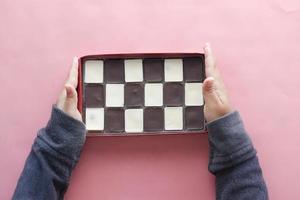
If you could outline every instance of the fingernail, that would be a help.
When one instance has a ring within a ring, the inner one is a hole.
[[[78,62],[78,58],[79,57],[75,56],[73,58],[73,63],[77,63]]]
[[[65,86],[65,88],[73,88],[73,85],[69,83],[66,83]]]
[[[207,77],[207,81],[208,80],[214,81],[214,77]]]
[[[204,48],[205,55],[209,50],[209,43],[205,43]]]

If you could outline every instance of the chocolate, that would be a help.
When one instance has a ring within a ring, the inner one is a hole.
[[[185,83],[185,104],[188,106],[199,106],[203,105],[204,101],[203,103],[202,85],[202,84],[203,83]]]
[[[167,82],[182,81],[183,79],[183,63],[182,59],[165,59],[164,66],[164,73],[165,81]]]
[[[163,95],[164,105],[169,106],[180,106],[184,104],[184,88],[182,83],[170,82],[168,82],[164,84],[164,93]]]
[[[163,108],[155,107],[146,107],[144,110],[144,131],[149,132],[162,131],[164,127],[164,115]]]
[[[204,78],[204,70],[203,59],[201,58],[195,57],[191,57],[193,58],[184,58],[183,61],[184,76],[184,80],[188,82],[195,81],[200,81],[202,82]]]
[[[185,128],[189,130],[200,130],[204,129],[204,121],[203,106],[190,106],[185,108]]]
[[[134,133],[135,132],[142,132],[143,130],[143,109],[126,109],[125,112],[125,131],[130,133],[130,132]]]
[[[139,107],[143,106],[144,102],[144,89],[143,84],[130,83],[126,83],[128,84],[125,84],[125,106],[130,107]]]
[[[104,108],[86,108],[85,113],[85,120],[86,128],[89,130],[95,130],[99,131],[103,130],[104,124]]]
[[[163,80],[164,74],[164,63],[163,59],[145,59],[143,60],[144,72],[144,78],[146,82],[160,82]]]
[[[123,107],[124,105],[124,84],[106,84],[106,103],[106,107]]]
[[[94,108],[97,107],[103,107],[104,105],[104,94],[103,85],[101,84],[87,84],[85,88],[85,103],[86,107]]]
[[[102,83],[103,81],[103,61],[101,60],[87,60],[86,62],[85,60],[84,81],[86,83]]]
[[[145,86],[145,106],[162,106],[163,104],[163,84],[161,83],[146,83]]]
[[[124,132],[125,128],[124,109],[122,108],[107,108],[105,112],[105,124],[104,126],[105,132],[113,133],[114,132]]]
[[[104,61],[104,79],[106,83],[123,83],[125,80],[124,63],[123,59],[108,59]]]
[[[142,59],[126,59],[125,62],[125,81],[128,82],[142,82],[143,80],[143,68]]]
[[[183,111],[182,107],[165,107],[164,110],[164,116],[165,126],[165,130],[182,130],[183,128]]]

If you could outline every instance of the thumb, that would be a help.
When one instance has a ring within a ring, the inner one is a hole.
[[[66,95],[65,106],[68,107],[77,107],[77,93],[74,87],[72,87],[74,86],[70,84],[66,84],[65,87],[66,91]]]
[[[209,77],[205,79],[203,83],[203,94],[205,102],[205,104],[210,105],[217,105],[221,103],[218,95],[216,91],[216,87],[214,78],[213,77]]]

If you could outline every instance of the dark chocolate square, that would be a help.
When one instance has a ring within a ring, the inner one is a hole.
[[[193,57],[191,58],[185,58],[184,57],[183,62],[184,80],[188,82],[191,81],[201,81],[201,83],[204,79],[204,66],[203,59],[200,57]]]
[[[172,82],[168,82],[164,84],[163,93],[163,97],[164,105],[169,106],[179,106],[184,104],[184,87],[182,83]]]
[[[104,97],[104,88],[102,84],[86,84],[85,87],[85,106],[89,108],[99,107],[103,107],[104,105],[105,100]]]
[[[203,106],[190,106],[185,108],[185,128],[188,130],[200,130],[204,129],[204,119]]]
[[[124,61],[123,59],[106,59],[108,60],[104,60],[104,81],[107,83],[123,83],[125,80]]]
[[[125,122],[124,113],[124,109],[122,108],[108,108],[105,110],[104,127],[105,132],[109,133],[120,132],[124,132],[125,128]]]
[[[162,131],[164,127],[164,117],[163,108],[157,107],[146,107],[144,110],[144,131],[147,132]]]
[[[150,82],[160,82],[163,80],[164,74],[164,63],[163,59],[145,59],[143,60],[144,72],[144,77],[145,81]]]
[[[143,84],[133,83],[126,83],[125,86],[125,93],[124,97],[125,102],[125,106],[132,107],[139,107],[143,106],[144,102],[144,89]]]

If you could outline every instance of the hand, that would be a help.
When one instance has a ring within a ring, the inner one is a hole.
[[[215,59],[212,53],[211,46],[207,43],[204,48],[205,56],[205,64],[206,78],[203,83],[203,94],[205,102],[204,111],[204,115],[207,122],[210,122],[219,118],[231,112],[233,110],[232,109],[229,102],[229,98],[224,84],[222,80],[221,75],[216,65]]]
[[[78,82],[78,58],[74,56],[72,66],[68,78],[66,81],[64,88],[60,94],[56,104],[58,108],[64,112],[68,115],[80,121],[82,121],[82,117],[78,109],[77,108],[77,102],[78,102],[76,89]]]

